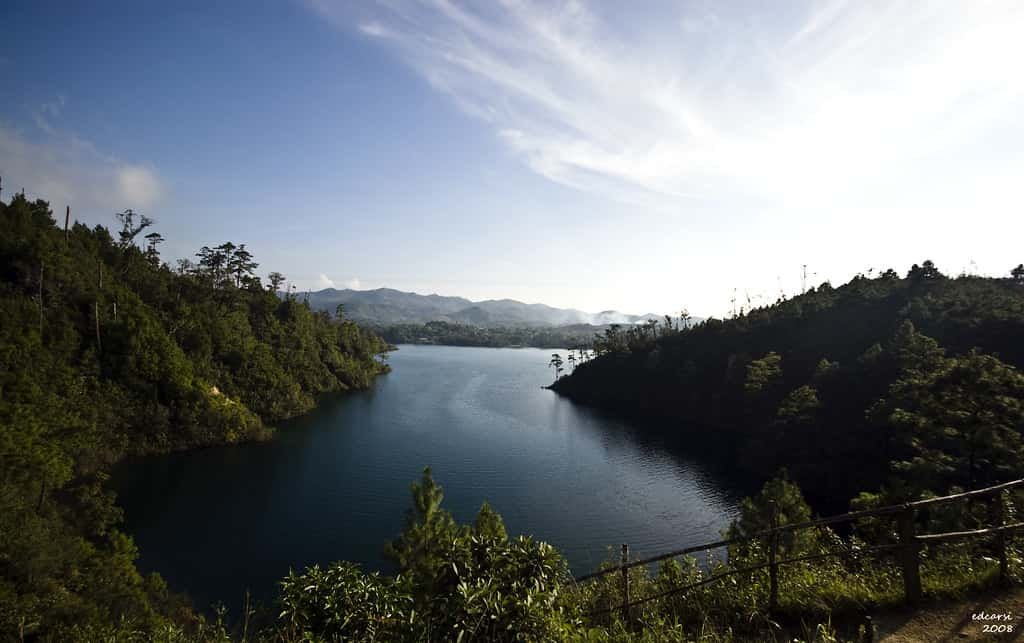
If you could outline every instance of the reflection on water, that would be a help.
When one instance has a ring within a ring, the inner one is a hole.
[[[357,561],[367,569],[393,570],[381,554],[383,544],[400,531],[409,501],[409,485],[427,465],[445,490],[445,504],[459,521],[469,522],[485,499],[503,516],[510,534],[529,533],[558,547],[577,574],[590,571],[608,555],[608,547],[627,542],[633,555],[642,556],[715,539],[736,511],[736,496],[719,477],[660,441],[646,438],[624,422],[574,404],[541,387],[550,381],[549,350],[404,346],[390,357],[394,372],[381,378],[372,391],[327,400],[313,413],[282,425],[278,438],[270,442],[147,458],[125,463],[115,473],[114,484],[126,513],[126,529],[137,538],[143,570],[160,572],[175,590],[187,590],[201,607],[219,599],[234,604],[247,588],[263,600],[273,597],[276,581],[290,569],[341,559]]]

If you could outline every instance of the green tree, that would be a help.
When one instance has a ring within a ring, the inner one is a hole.
[[[156,222],[144,215],[140,215],[136,223],[136,213],[131,209],[127,209],[122,212],[115,215],[121,224],[121,229],[119,235],[119,244],[122,249],[126,249],[133,244],[136,237],[145,229],[153,225]]]
[[[163,237],[160,233],[153,232],[144,236],[147,242],[145,253],[146,258],[152,265],[157,266],[159,265],[159,255],[158,246],[165,241]]]
[[[279,292],[286,278],[282,273],[275,271],[268,274],[268,279],[270,283],[270,290],[275,293]]]
[[[921,266],[914,264],[911,268],[907,276],[909,280],[916,281],[943,279],[945,277],[937,268],[931,260],[925,260]]]
[[[784,399],[777,412],[778,417],[783,420],[799,422],[808,422],[812,420],[815,413],[821,405],[815,388],[809,385],[803,385],[789,393]]]
[[[234,277],[235,287],[240,287],[244,279],[253,276],[255,269],[259,266],[253,259],[253,255],[246,250],[245,244],[241,244],[228,256],[227,263],[227,271]]]
[[[416,578],[419,588],[417,599],[422,602],[434,591],[437,580],[437,570],[449,543],[458,537],[459,530],[452,516],[441,507],[444,496],[442,488],[434,481],[429,466],[423,470],[421,481],[411,485],[413,505],[407,512],[405,526],[401,535],[385,547],[385,555],[398,564],[401,573]]]
[[[894,335],[887,348],[889,353],[894,357],[896,365],[901,373],[905,376],[918,376],[930,373],[943,366],[946,351],[940,347],[937,341],[919,332],[911,321],[905,320],[899,324]]]
[[[746,367],[746,378],[744,382],[744,389],[749,394],[760,394],[779,381],[782,375],[781,363],[782,359],[780,355],[774,352],[769,352],[763,358],[750,362]]]
[[[563,370],[563,359],[559,353],[554,353],[549,363],[549,367],[554,369],[555,373],[555,381],[557,382],[560,377]]]
[[[754,497],[744,499],[741,504],[739,518],[732,522],[726,533],[728,538],[746,538],[768,531],[773,525],[782,526],[811,520],[811,511],[800,490],[788,477],[786,471],[782,470],[779,475],[765,483],[761,491]],[[780,553],[791,556],[806,552],[815,541],[813,533],[807,530],[785,531],[779,538]]]
[[[1020,264],[1011,270],[1011,276],[1014,281],[1018,283],[1024,283],[1024,264]]]
[[[494,541],[504,542],[508,540],[506,529],[503,521],[500,515],[492,509],[490,505],[485,502],[481,507],[476,517],[473,528],[473,532],[476,537]]]
[[[895,470],[912,489],[945,491],[955,486],[972,489],[1024,476],[1024,374],[992,356],[973,351],[966,356],[948,359],[930,371],[908,373],[895,384],[887,406],[889,420],[900,436],[905,452],[895,464]]]

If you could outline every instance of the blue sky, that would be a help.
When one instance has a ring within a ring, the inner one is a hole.
[[[947,273],[1003,274],[1024,259],[1024,73],[1024,4],[1017,2],[528,2],[366,1],[52,3],[4,2],[0,48],[0,167],[5,195],[20,187],[87,222],[113,224],[113,213],[130,206],[157,219],[168,261],[225,239],[248,244],[265,270],[283,271],[299,288],[384,286],[482,299],[506,297],[581,308],[723,315],[732,297],[758,304],[799,291],[802,264],[816,282],[933,259]]]

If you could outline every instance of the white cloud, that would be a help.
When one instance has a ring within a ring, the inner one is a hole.
[[[359,277],[352,277],[346,284],[347,288],[354,290],[358,290],[361,289],[361,283]]]
[[[368,35],[376,37],[381,37],[389,34],[387,31],[380,23],[374,22],[366,23],[359,26],[360,31]]]
[[[315,286],[317,290],[320,290],[328,288],[335,288],[336,286],[335,282],[329,278],[326,274],[322,273],[319,276]]]
[[[146,207],[159,201],[163,194],[164,188],[159,178],[152,169],[140,166],[125,165],[117,168],[117,180],[121,199],[128,207]]]
[[[531,169],[555,182],[633,202],[721,199],[725,194],[811,206],[837,198],[855,196],[878,181],[893,183],[922,161],[955,178],[963,147],[1010,126],[1016,143],[1024,139],[1013,115],[1024,109],[1024,76],[1017,67],[1024,56],[1024,4],[1014,0],[987,2],[810,2],[807,10],[780,11],[771,3],[714,15],[696,8],[675,10],[678,15],[650,18],[647,32],[623,29],[594,5],[515,0],[498,3],[458,3],[447,0],[407,4],[380,2],[358,18],[352,8],[317,0],[314,8],[336,22],[353,26],[393,50],[435,88],[450,95],[466,112],[491,124],[495,132]],[[1003,151],[985,152],[997,164]],[[898,188],[925,191],[918,184]],[[662,24],[670,35],[656,33]]]
[[[5,190],[25,188],[27,194],[47,200],[56,207],[67,204],[77,211],[104,210],[112,213],[127,208],[144,209],[158,204],[167,192],[156,170],[148,166],[126,162],[100,151],[90,142],[56,128],[51,120],[58,115],[62,101],[40,110],[40,114],[50,118],[39,127],[41,136],[33,138],[14,128],[0,124],[0,152]]]

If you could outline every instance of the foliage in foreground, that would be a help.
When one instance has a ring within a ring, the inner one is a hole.
[[[622,578],[618,570],[585,584],[574,583],[563,558],[550,546],[526,537],[508,538],[501,518],[484,503],[472,525],[459,525],[441,506],[443,493],[426,469],[421,482],[412,486],[413,503],[404,530],[385,550],[400,567],[396,577],[364,572],[348,561],[312,567],[283,579],[275,613],[228,627],[222,611],[212,623],[183,610],[173,616],[174,603],[149,603],[150,616],[144,619],[139,611],[114,611],[65,624],[43,640],[118,641],[413,641],[436,640],[473,641],[817,641],[860,640],[864,612],[903,604],[902,579],[889,556],[820,559],[783,566],[780,572],[780,600],[777,610],[768,612],[768,575],[765,569],[735,572],[765,561],[764,542],[753,538],[705,560],[686,557],[664,561],[655,570],[638,567],[629,570],[631,599],[662,596],[622,612]],[[930,598],[955,598],[995,585],[999,568],[985,542],[924,550],[921,570],[925,592]],[[784,477],[768,482],[760,494],[742,503],[741,512],[727,534],[739,539],[757,533],[775,517],[779,524],[801,521],[812,515],[798,488]],[[855,551],[893,536],[892,527],[875,521],[858,524],[846,538],[823,528],[780,543],[781,559],[838,551]],[[950,515],[925,516],[919,527],[930,532],[948,527]],[[1019,575],[1022,559],[1018,542],[1010,549],[1011,573]],[[171,600],[164,589],[139,588]]]
[[[782,566],[780,573],[780,600],[776,611],[768,612],[768,570],[736,571],[765,562],[764,541],[747,540],[705,561],[689,557],[665,561],[654,571],[639,566],[629,571],[631,598],[663,596],[633,607],[627,617],[622,611],[622,578],[618,570],[583,585],[573,582],[561,557],[549,546],[523,537],[508,539],[500,517],[484,504],[473,525],[458,525],[440,506],[443,495],[426,470],[421,483],[413,485],[413,505],[404,532],[386,549],[401,567],[395,578],[365,573],[346,561],[291,574],[282,583],[279,619],[254,635],[265,640],[366,641],[642,641],[859,640],[865,611],[902,605],[903,583],[891,556],[826,558]],[[925,592],[932,598],[956,598],[995,584],[998,570],[985,542],[949,547],[934,547],[922,553],[922,574]],[[774,510],[779,525],[803,521],[812,515],[798,488],[783,476],[768,482],[759,495],[744,502],[739,516],[727,532],[731,538],[744,538],[766,528]],[[857,551],[877,542],[861,537],[892,538],[892,533],[866,522],[845,538],[828,529],[805,531],[779,545],[781,560],[830,552]],[[947,527],[948,515],[923,518],[920,528],[931,531]],[[1012,572],[1020,572],[1021,554],[1015,543],[1011,548]],[[699,584],[721,575],[723,580]]]
[[[569,624],[564,597],[570,578],[565,560],[550,545],[522,536],[510,540],[500,517],[485,503],[472,526],[459,526],[440,505],[444,494],[426,469],[420,484],[413,484],[413,506],[402,535],[387,547],[387,554],[399,564],[400,574],[394,578],[362,574],[351,563],[336,563],[324,570],[314,566],[301,575],[291,574],[283,581],[281,598],[283,627],[289,636],[331,640],[428,640],[449,639],[487,641],[516,640],[533,641],[562,639]]]

